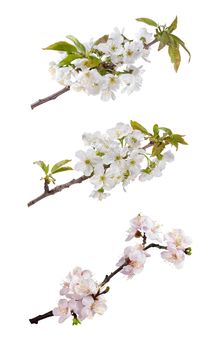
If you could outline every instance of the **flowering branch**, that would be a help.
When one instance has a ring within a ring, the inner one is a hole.
[[[126,262],[119,267],[109,275],[106,275],[103,281],[100,285],[100,287],[102,287],[106,284],[118,273],[129,263]],[[37,316],[29,320],[31,324],[38,324],[38,322],[49,317],[50,317],[54,316],[53,311],[50,311],[42,315]],[[95,296],[94,294],[94,298],[97,298],[99,295],[106,294],[106,290],[102,292],[100,292],[100,288],[99,288],[96,294]]]
[[[133,181],[139,176],[140,181],[149,180],[156,176],[160,176],[167,163],[172,161],[174,157],[171,151],[164,152],[169,146],[173,146],[178,149],[179,144],[187,144],[182,135],[174,134],[169,128],[159,127],[156,123],[153,127],[153,132],[150,132],[144,127],[136,121],[131,121],[130,125],[119,123],[113,128],[107,130],[106,134],[102,134],[98,132],[92,134],[88,133],[83,135],[83,139],[86,145],[90,147],[86,152],[82,150],[76,152],[76,156],[79,158],[79,162],[75,164],[75,170],[84,172],[82,176],[50,189],[49,186],[51,183],[55,184],[55,175],[60,172],[74,170],[70,167],[65,165],[72,160],[66,159],[55,164],[51,167],[42,161],[33,162],[43,170],[44,176],[40,179],[44,181],[44,192],[39,196],[28,203],[28,208],[41,200],[57,193],[75,184],[79,184],[88,179],[93,184],[94,188],[90,196],[101,200],[110,195],[109,191],[121,182],[124,189],[129,183]]]
[[[63,41],[57,42],[43,49],[46,50],[55,50],[62,54],[58,62],[51,62],[50,67],[50,71],[54,79],[60,84],[65,86],[63,89],[45,98],[39,100],[31,105],[32,109],[51,100],[55,99],[62,94],[70,90],[70,87],[78,91],[84,91],[89,95],[96,95],[100,94],[102,100],[106,101],[110,99],[115,99],[115,92],[122,86],[122,92],[126,92],[130,94],[134,91],[139,90],[142,84],[142,66],[135,66],[136,61],[140,59],[148,62],[151,46],[159,42],[158,52],[166,46],[168,47],[168,52],[172,63],[177,72],[181,59],[179,48],[181,47],[190,54],[183,41],[172,33],[177,27],[177,16],[170,26],[160,25],[151,19],[145,18],[139,18],[136,20],[156,28],[154,33],[149,33],[145,28],[141,28],[136,35],[136,39],[129,39],[116,28],[110,35],[105,35],[93,42],[86,44],[81,43],[78,39],[71,35],[66,36],[71,42]]]
[[[142,271],[146,260],[150,255],[146,252],[153,247],[164,251],[161,254],[162,258],[167,261],[174,264],[177,268],[181,267],[186,255],[191,255],[192,251],[190,245],[190,239],[184,235],[183,231],[178,229],[173,230],[163,237],[166,242],[166,246],[158,243],[151,243],[145,245],[147,239],[163,242],[159,235],[160,231],[160,226],[147,216],[138,215],[130,221],[131,226],[128,231],[128,236],[126,240],[130,240],[133,238],[142,239],[142,244],[126,247],[123,255],[117,264],[118,268],[105,277],[103,281],[99,284],[93,280],[92,273],[88,270],[83,270],[77,266],[67,277],[59,294],[66,299],[60,299],[56,308],[42,315],[37,316],[29,320],[31,324],[38,324],[39,321],[52,316],[59,316],[59,322],[65,321],[68,317],[73,316],[73,325],[78,325],[86,318],[91,318],[96,314],[103,314],[107,308],[103,295],[109,292],[110,288],[105,286],[117,273],[122,273],[129,278],[133,277],[138,273]]]

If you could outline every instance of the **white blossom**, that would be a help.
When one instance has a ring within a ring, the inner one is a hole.
[[[136,39],[139,40],[144,40],[142,41],[148,44],[150,42],[151,42],[153,35],[153,34],[148,32],[146,28],[141,28],[136,35]]]
[[[144,264],[146,260],[146,255],[141,245],[137,245],[135,246],[129,246],[125,248],[123,257],[121,258],[117,264],[117,266],[121,266],[125,263],[127,263],[127,265],[123,267],[122,271],[121,272],[126,275],[129,277],[127,278],[132,278],[135,274],[139,273],[143,270]]]
[[[107,134],[113,139],[117,139],[118,140],[126,136],[131,132],[132,132],[132,127],[131,129],[130,125],[119,122],[115,127],[107,130]]]
[[[115,182],[112,176],[111,177],[107,171],[105,174],[103,166],[102,169],[100,166],[99,170],[96,171],[94,175],[90,180],[91,183],[93,184],[96,191],[102,188],[105,190],[109,190],[113,188],[115,186]]]
[[[140,54],[143,48],[143,46],[142,42],[138,41],[140,42],[126,42],[124,46],[123,59],[124,63],[129,64],[134,63],[140,56]]]
[[[134,130],[126,136],[125,140],[128,146],[135,149],[136,147],[140,147],[142,141],[144,141],[144,135],[141,131],[137,130]]]
[[[108,193],[104,192],[104,189],[102,188],[96,191],[95,190],[91,192],[90,197],[95,198],[93,199],[98,199],[100,201],[107,198],[109,195],[110,197],[110,193]]]
[[[145,173],[142,173],[139,178],[140,182],[141,181],[151,180],[154,177],[158,177],[162,176],[162,172],[165,168],[168,162],[172,162],[174,160],[174,156],[172,152],[170,151],[168,151],[163,154],[163,158],[160,160],[157,159],[157,158],[153,161],[157,164],[155,167],[149,174]]]
[[[137,216],[133,218],[130,222],[130,227],[128,231],[129,235],[128,234],[126,241],[130,240],[135,236],[139,237],[141,235],[143,238],[144,234],[148,238],[152,240],[156,240],[160,242],[161,242],[161,239],[159,235],[160,231],[160,225],[156,224],[150,217],[139,214]]]
[[[127,148],[123,148],[119,146],[118,146],[113,149],[111,149],[109,153],[108,153],[104,156],[103,157],[103,163],[106,165],[114,163],[119,165],[120,166],[122,165],[127,154],[128,150]]]
[[[172,247],[168,247],[166,251],[161,252],[161,255],[163,259],[171,263],[173,263],[176,268],[181,268],[183,264],[183,262],[185,258],[185,253],[181,250],[175,249],[177,248],[170,246]]]
[[[59,316],[59,323],[61,323],[65,321],[66,319],[70,317],[71,313],[71,309],[70,309],[68,300],[64,299],[60,299],[58,303],[58,307],[54,308],[53,311],[53,315],[55,316]]]
[[[104,298],[101,296],[99,296],[95,299],[91,296],[90,295],[83,298],[82,301],[83,306],[80,313],[80,319],[83,320],[86,318],[94,318],[92,317],[96,314],[102,315],[107,309],[106,303]]]
[[[170,247],[176,247],[176,249],[184,250],[189,247],[191,243],[191,239],[185,235],[183,231],[180,229],[173,229],[171,232],[167,233],[164,237],[165,241],[167,241],[167,245]]]
[[[121,81],[124,86],[122,90],[122,92],[127,92],[127,93],[129,96],[132,92],[137,91],[141,88],[142,82],[142,76],[143,70],[141,70],[141,67],[140,67],[130,73],[124,74],[121,75],[120,78]]]
[[[83,172],[85,176],[90,176],[94,170],[94,167],[97,165],[101,164],[102,162],[101,158],[97,156],[93,149],[91,149],[86,152],[85,152],[81,150],[76,152],[76,156],[80,159],[80,162],[76,163],[75,168],[75,170],[81,171]]]

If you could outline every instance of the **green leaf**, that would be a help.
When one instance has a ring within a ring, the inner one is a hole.
[[[59,62],[59,67],[68,66],[71,62],[75,60],[75,59],[82,58],[81,54],[77,53],[72,53],[74,54],[70,54],[64,58],[64,59]]]
[[[169,42],[170,38],[168,33],[164,31],[158,35],[158,39],[160,42],[158,49],[158,51],[159,51],[165,47]]]
[[[138,18],[135,20],[142,22],[151,26],[159,27],[158,26],[158,25],[154,20],[147,18]]]
[[[188,144],[184,139],[182,135],[177,134],[173,134],[172,136],[173,140],[174,140],[181,144],[188,145]]]
[[[178,142],[174,139],[173,139],[172,135],[169,140],[168,138],[169,143],[175,147],[176,147],[177,150],[178,148]]]
[[[162,142],[158,142],[153,146],[152,151],[152,156],[156,156],[160,155],[163,150],[164,150],[165,146],[166,145]]]
[[[176,134],[172,134],[171,136],[167,138],[166,142],[171,144],[172,145],[176,147],[177,150],[180,142],[181,145],[182,144],[187,145],[188,143],[184,140],[183,135]]]
[[[177,72],[181,61],[181,57],[179,49],[179,46],[173,45],[169,45],[168,50],[169,55],[171,59],[171,61],[174,66],[175,71]]]
[[[75,45],[79,52],[80,52],[85,55],[86,55],[86,49],[85,47],[78,39],[71,35],[68,35],[67,38],[71,40]]]
[[[170,135],[168,136],[172,135],[172,133],[171,129],[164,127],[159,127],[159,131],[160,130],[166,131],[164,132],[168,134],[166,135]]]
[[[177,24],[178,20],[177,15],[171,24],[167,29],[169,33],[171,33],[177,28]]]
[[[104,35],[98,39],[94,42],[94,45],[98,45],[102,43],[106,43],[108,41],[109,37],[109,35]]]
[[[186,47],[184,42],[178,37],[173,34],[170,34],[170,36],[174,39],[176,43],[180,44],[184,50],[188,53],[189,57],[189,63],[191,59],[191,54],[190,52]]]
[[[36,164],[41,167],[42,170],[44,171],[45,175],[48,175],[49,167],[49,165],[46,165],[45,162],[41,161],[36,161],[32,164]]]
[[[67,42],[63,41],[59,41],[61,42],[57,42],[45,48],[42,49],[45,50],[49,50],[64,51],[68,53],[70,53],[77,52],[77,48],[76,47],[72,45]]]
[[[155,124],[153,127],[153,132],[155,137],[159,135],[159,129],[158,124]]]
[[[55,164],[53,166],[51,170],[51,172],[52,174],[64,165],[70,162],[72,160],[66,159],[65,160],[61,160],[63,161],[58,162]]]
[[[97,67],[101,64],[101,60],[98,58],[94,56],[90,56],[89,55],[88,60],[85,64],[86,66],[90,68]]]
[[[139,130],[140,131],[144,134],[150,135],[150,134],[142,125],[135,121],[132,121],[131,119],[130,123],[131,127],[135,130]]]
[[[72,321],[72,325],[80,325],[81,323],[81,321],[76,317],[74,317]]]
[[[73,170],[73,168],[68,166],[66,167],[62,167],[52,172],[52,174],[56,174],[57,173],[66,171]]]

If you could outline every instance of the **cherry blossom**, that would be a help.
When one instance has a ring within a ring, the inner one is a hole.
[[[146,259],[146,254],[143,250],[143,246],[141,245],[138,245],[134,246],[129,246],[125,248],[123,257],[121,258],[117,264],[117,266],[120,266],[126,263],[127,263],[127,265],[123,267],[122,271],[121,272],[126,275],[129,277],[127,278],[132,278],[135,274],[140,273],[143,269]]]
[[[161,238],[160,238],[159,234],[161,230],[159,225],[154,222],[150,217],[141,215],[142,214],[138,214],[137,216],[130,221],[130,225],[131,225],[128,231],[129,234],[126,239],[127,241],[133,239],[131,238],[137,237],[135,238],[146,236],[146,238],[148,238],[152,240],[156,240],[160,242],[161,242]]]

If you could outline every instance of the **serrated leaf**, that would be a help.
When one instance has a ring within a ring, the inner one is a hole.
[[[178,20],[177,15],[169,27],[167,28],[169,33],[171,33],[177,28],[177,24]]]
[[[171,139],[171,143],[170,141],[171,145],[173,145],[176,149],[177,151],[178,149],[178,142],[175,140]]]
[[[130,123],[131,127],[135,130],[138,130],[142,132],[143,134],[150,135],[150,134],[142,125],[135,121],[132,121],[131,119]]]
[[[174,39],[176,43],[180,44],[184,50],[188,53],[189,57],[189,63],[191,59],[191,54],[190,52],[186,47],[184,42],[178,37],[173,34],[170,34],[170,36]]]
[[[156,156],[160,155],[163,150],[164,150],[165,146],[166,145],[162,142],[159,142],[155,144],[152,149],[152,156]]]
[[[56,174],[57,173],[66,171],[73,170],[73,168],[68,166],[66,167],[62,167],[52,172],[52,174]]]
[[[147,18],[138,18],[135,20],[142,22],[151,26],[159,27],[158,26],[158,25],[154,20]]]
[[[159,51],[165,47],[169,42],[170,38],[168,33],[164,31],[162,33],[158,35],[158,40],[160,41],[159,45],[158,50]]]
[[[42,167],[40,168],[44,171],[45,175],[47,175],[49,170],[49,165],[46,165],[45,162],[40,160],[41,161],[36,161],[32,164],[36,164],[40,167]]]
[[[94,45],[98,45],[102,43],[106,43],[108,41],[109,37],[109,35],[104,35],[98,39],[94,42]]]
[[[51,173],[53,173],[64,165],[70,162],[72,160],[66,159],[64,160],[63,160],[59,162],[58,162],[55,164],[53,166],[51,170]]]
[[[173,134],[172,137],[172,139],[178,142],[179,143],[186,145],[188,145],[188,144],[184,139],[182,135],[177,134]]]
[[[169,55],[171,59],[171,61],[174,66],[174,68],[176,72],[178,71],[181,60],[181,54],[180,56],[179,46],[173,45],[169,45],[168,50]]]
[[[64,58],[64,59],[59,62],[59,67],[68,66],[71,62],[75,60],[75,59],[82,58],[82,55],[78,53],[72,53],[74,54],[70,54]]]
[[[45,48],[42,49],[45,50],[49,50],[64,51],[68,53],[70,53],[77,52],[77,48],[76,47],[72,45],[67,42],[63,41],[59,41],[61,42],[57,42]]]
[[[67,38],[71,40],[75,45],[79,52],[80,52],[84,55],[86,55],[86,49],[84,45],[75,37],[71,35],[68,35]]]

